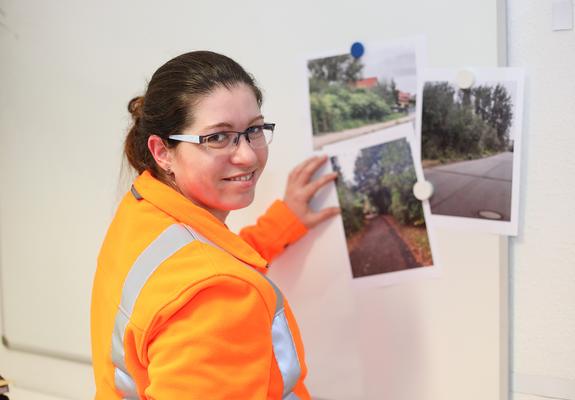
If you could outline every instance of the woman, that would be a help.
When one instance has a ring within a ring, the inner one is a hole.
[[[301,338],[289,306],[276,286],[265,277],[269,262],[310,228],[337,213],[335,207],[313,213],[307,203],[318,189],[334,179],[336,174],[326,175],[314,181],[309,180],[326,158],[311,158],[295,168],[289,176],[284,201],[275,201],[255,226],[244,228],[238,236],[228,230],[224,222],[230,211],[248,206],[253,200],[256,183],[265,166],[274,125],[265,121],[260,111],[262,96],[252,78],[236,62],[222,55],[204,51],[184,54],[169,61],[155,72],[143,97],[134,99],[128,104],[135,121],[125,141],[125,155],[139,175],[119,206],[101,249],[92,295],[92,347],[97,399],[310,399],[304,383],[306,372]]]

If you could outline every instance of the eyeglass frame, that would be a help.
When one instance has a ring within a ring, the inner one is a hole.
[[[231,130],[215,132],[210,134],[204,135],[183,134],[169,135],[168,139],[185,142],[196,144],[202,144],[206,142],[206,138],[219,134],[229,134],[233,133],[237,134],[231,143],[238,147],[241,136],[244,136],[249,145],[251,142],[248,136],[249,134],[249,130],[255,127],[261,127],[261,129],[267,129],[271,131],[272,135],[270,142],[266,143],[266,146],[270,144],[273,139],[273,134],[275,129],[276,123],[265,123],[265,122],[261,125],[256,125],[248,127],[245,131],[235,131]],[[208,144],[205,146],[211,148]],[[226,148],[227,146],[220,148],[221,149]]]

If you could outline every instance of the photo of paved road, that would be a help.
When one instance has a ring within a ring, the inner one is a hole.
[[[404,242],[398,235],[395,230],[386,220],[385,216],[380,215],[366,223],[365,232],[360,243],[350,254],[350,260],[352,268],[353,278],[396,271],[411,268],[420,267],[412,253]]]
[[[513,172],[513,153],[505,152],[497,155],[477,160],[465,161],[424,169],[425,178],[433,184],[434,193],[430,200],[432,214],[473,218],[482,218],[480,212],[489,211],[500,215],[502,221],[510,221],[511,211],[512,178]]]

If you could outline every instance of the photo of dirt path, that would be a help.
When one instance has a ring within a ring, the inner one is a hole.
[[[412,188],[417,179],[409,145],[407,139],[403,138],[338,155],[331,158],[333,168],[339,175],[336,185],[340,205],[353,278],[370,276],[434,265],[421,202],[414,197]]]
[[[414,268],[419,266],[414,256],[405,242],[398,234],[391,224],[386,220],[385,216],[379,216],[366,223],[365,230],[362,239],[354,249],[350,251],[350,258],[354,276],[363,276],[389,272],[410,268]]]

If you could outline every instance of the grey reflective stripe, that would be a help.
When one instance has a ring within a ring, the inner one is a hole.
[[[277,362],[281,373],[284,385],[284,392],[283,390],[284,399],[288,399],[293,388],[301,375],[301,367],[291,331],[285,315],[284,300],[283,295],[277,286],[266,276],[261,274],[270,284],[273,287],[276,294],[276,307],[274,319],[272,323],[272,337],[274,353]]]
[[[114,378],[116,389],[121,393],[124,400],[138,400],[139,398],[135,384],[131,376],[118,368],[115,368],[114,373]]]
[[[127,370],[125,363],[124,338],[127,325],[131,317],[134,305],[144,284],[156,269],[169,257],[194,239],[186,228],[175,223],[169,227],[156,238],[139,256],[128,273],[123,286],[120,305],[115,320],[114,331],[112,337],[112,359],[115,366],[115,385],[125,399],[138,399],[137,390],[133,379]]]
[[[291,392],[295,386],[301,374],[301,368],[293,339],[285,314],[285,310],[283,307],[275,316],[272,325],[272,337],[274,353],[277,362],[283,379],[284,387],[283,394],[285,398],[289,398]]]
[[[138,200],[142,200],[143,198],[136,189],[133,185],[132,185],[130,190],[134,197]]]
[[[262,274],[261,275],[262,277],[268,281],[268,282],[273,288],[275,292],[276,296],[276,306],[274,314],[275,315],[277,316],[280,311],[283,310],[284,306],[284,299],[283,295],[279,289],[266,275]]]
[[[271,285],[275,292],[276,296],[276,304],[273,322],[272,323],[272,343],[275,358],[281,373],[284,387],[283,392],[283,399],[288,400],[299,400],[292,391],[301,375],[301,367],[292,334],[287,320],[285,315],[284,300],[283,295],[277,286],[265,275],[260,275]],[[189,232],[200,241],[226,251],[220,247],[193,230],[193,228],[186,226]],[[250,268],[247,264],[241,262],[245,265]]]
[[[130,317],[124,315],[120,310],[118,310],[115,321],[114,330],[112,338],[112,360],[115,367],[114,374],[114,381],[117,389],[125,399],[137,399],[138,397],[135,383],[129,374],[125,365],[124,352],[124,334],[129,318]]]

